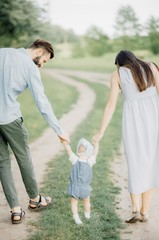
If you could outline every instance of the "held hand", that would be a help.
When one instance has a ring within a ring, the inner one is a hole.
[[[62,134],[58,136],[62,144],[63,143],[70,143],[70,141],[69,136],[65,133]]]
[[[100,139],[101,140],[103,136],[103,134],[102,134],[99,132],[93,136],[92,139],[92,143],[94,144],[99,143]]]
[[[69,145],[69,142],[65,140],[61,139],[60,140],[61,142],[65,147]]]

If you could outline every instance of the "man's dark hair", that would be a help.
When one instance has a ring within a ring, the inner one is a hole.
[[[30,44],[28,48],[36,49],[39,48],[45,49],[47,52],[51,54],[50,58],[51,60],[54,56],[54,52],[53,48],[51,44],[45,40],[39,39],[35,40],[31,45]]]

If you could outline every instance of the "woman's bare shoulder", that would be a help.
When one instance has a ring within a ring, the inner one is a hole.
[[[159,67],[156,63],[150,62],[149,64],[152,70],[154,71],[158,70],[159,72]]]

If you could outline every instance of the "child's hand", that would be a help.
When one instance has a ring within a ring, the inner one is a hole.
[[[103,133],[102,135],[99,131],[97,134],[92,137],[92,143],[94,144],[99,143],[99,142],[103,136]]]
[[[65,140],[61,139],[61,143],[65,145],[68,145],[68,142]]]
[[[69,141],[63,140],[65,139],[60,139],[61,143],[65,145],[65,146],[70,144],[67,142]]]

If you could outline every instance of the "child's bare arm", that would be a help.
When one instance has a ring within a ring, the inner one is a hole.
[[[63,144],[69,156],[69,158],[72,154],[73,153],[71,148],[67,141],[62,141]]]

